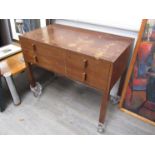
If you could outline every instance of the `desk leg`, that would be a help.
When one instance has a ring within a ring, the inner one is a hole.
[[[109,92],[110,91],[106,92],[103,94],[103,98],[100,108],[99,122],[98,127],[98,132],[102,133],[104,131],[105,127],[105,119],[107,107],[109,98]]]
[[[41,95],[42,93],[42,87],[40,83],[35,81],[35,80],[34,76],[32,72],[32,68],[31,64],[27,63],[28,75],[28,76],[30,83],[30,88],[33,93],[34,96],[37,97]]]
[[[2,89],[2,85],[1,76],[0,79],[0,110],[2,113],[5,109],[5,105],[3,99]]]
[[[36,86],[36,82],[34,76],[32,72],[32,67],[30,63],[27,63],[27,65],[28,77],[30,84],[30,85],[32,88]]]
[[[125,79],[127,71],[127,68],[122,75],[121,78],[118,90],[117,95],[120,96],[121,96],[123,90],[124,82],[125,84]]]
[[[13,80],[11,74],[5,74],[4,76],[6,80],[8,87],[10,91],[11,95],[13,99],[13,101],[15,105],[19,105],[21,102],[20,98],[18,94]]]

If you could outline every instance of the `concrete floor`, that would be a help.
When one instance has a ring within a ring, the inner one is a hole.
[[[42,83],[43,87],[43,93],[40,98],[35,98],[29,90],[29,87],[25,73],[23,73],[15,77],[14,77],[17,88],[20,94],[22,99],[22,103],[18,106],[13,106],[11,98],[9,92],[4,80],[3,81],[5,101],[8,105],[6,111],[0,114],[0,134],[62,134],[78,134],[82,135],[89,134],[94,135],[98,134],[97,129],[99,110],[102,94],[98,91],[67,79],[63,77],[59,77],[53,80],[53,74],[43,70],[37,69],[37,73],[39,70],[39,75],[36,75],[36,78]],[[120,111],[116,105],[109,103],[107,114],[106,126],[106,130],[103,134],[109,135],[110,134],[131,134],[155,134],[155,127]]]

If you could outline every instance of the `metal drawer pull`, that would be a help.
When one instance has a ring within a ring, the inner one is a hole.
[[[88,64],[88,60],[85,59],[83,60],[84,68],[86,68]]]
[[[37,56],[33,56],[34,62],[37,63],[38,61],[38,60]]]
[[[87,75],[85,72],[83,73],[82,74],[82,80],[85,81],[86,81]]]
[[[36,49],[36,45],[34,44],[32,44],[32,47],[35,52]]]

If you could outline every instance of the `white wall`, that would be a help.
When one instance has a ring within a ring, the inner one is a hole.
[[[122,36],[125,36],[135,38],[135,42],[136,42],[138,33],[138,29],[140,28],[141,21],[139,20],[137,20],[135,24],[133,21],[133,25],[132,27],[131,21],[120,22],[112,21],[112,20],[106,23],[106,20],[99,21],[87,20],[86,21],[82,20],[69,20],[57,19],[55,22],[59,24],[67,25],[77,27],[93,30],[103,32],[105,32]],[[117,93],[118,88],[119,84],[119,80],[115,85],[111,91],[111,95],[116,95]],[[119,25],[118,23],[120,23],[120,27]],[[133,51],[132,49],[131,53]]]
[[[107,24],[106,21],[106,20],[101,21],[85,20],[87,21],[81,20],[71,20],[57,19],[55,22],[59,24],[69,25],[72,26],[84,28],[88,29],[93,30],[104,32],[106,32],[119,35],[133,37],[135,37],[133,38],[137,37],[137,33],[139,29],[141,22],[140,20],[137,21],[135,25],[134,23],[132,28],[130,21],[128,24],[126,21],[122,22],[110,21],[109,20]],[[119,25],[120,23],[120,27]],[[126,23],[126,27],[125,25]]]
[[[141,20],[142,19],[130,18],[121,19],[117,18],[107,18],[104,17],[104,18],[93,19],[95,18],[88,19],[77,19],[73,21],[77,21],[87,23],[99,25],[111,27],[120,28],[125,30],[138,31],[140,26]]]

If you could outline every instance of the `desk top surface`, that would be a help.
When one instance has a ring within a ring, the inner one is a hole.
[[[133,38],[123,37],[106,33],[89,30],[67,26],[57,24],[53,24],[48,26],[44,28],[37,29],[33,31],[24,34],[22,37],[47,44],[57,47],[83,54],[94,57],[97,59],[103,59],[108,61],[115,62],[115,61],[133,42]]]

